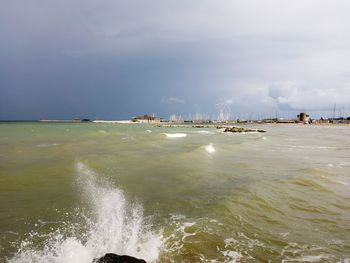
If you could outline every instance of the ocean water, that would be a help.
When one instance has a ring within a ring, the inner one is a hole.
[[[342,126],[272,125],[258,125],[268,133],[227,134],[214,129],[178,128],[162,128],[151,125],[105,124],[1,123],[0,128],[0,262],[22,263],[27,262],[44,263],[87,263],[107,252],[126,254],[144,259],[150,262],[350,262],[350,127]]]

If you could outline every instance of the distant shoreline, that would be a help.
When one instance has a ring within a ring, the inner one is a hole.
[[[165,127],[180,127],[197,126],[201,126],[210,128],[218,125],[225,126],[225,125],[229,126],[236,125],[234,126],[245,125],[287,125],[324,126],[350,126],[350,123],[333,123],[329,122],[319,123],[320,122],[312,123],[307,123],[307,124],[300,122],[263,122],[259,121],[235,122],[210,122],[212,123],[206,122],[151,122],[153,121],[147,122],[135,122],[131,120],[86,120],[81,120],[0,120],[0,124],[3,123],[78,123],[111,124],[150,124]]]

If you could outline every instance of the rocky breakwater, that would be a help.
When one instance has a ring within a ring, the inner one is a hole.
[[[232,126],[230,127],[221,127],[224,129],[223,132],[240,133],[254,133],[258,132],[260,133],[264,133],[267,131],[256,129],[247,128]],[[219,126],[218,129],[220,129]]]
[[[191,125],[185,124],[164,124],[160,125],[157,125],[157,127],[168,128],[191,128],[208,129],[206,128],[219,129],[224,131],[222,132],[241,133],[263,133],[267,132],[264,130],[249,128],[245,128],[237,126],[226,125],[210,124],[195,124]]]
[[[130,256],[124,255],[119,255],[111,253],[108,253],[103,256],[103,257],[96,259],[93,260],[93,263],[146,263],[146,261],[144,260],[135,258]]]

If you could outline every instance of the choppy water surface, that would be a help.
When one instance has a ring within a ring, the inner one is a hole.
[[[161,128],[148,125],[79,124],[12,123],[0,125],[0,261],[21,262],[87,263],[107,252],[127,254],[145,259],[149,262],[345,262],[350,256],[350,128],[343,126],[306,126],[302,125],[258,126],[267,130],[267,134],[227,134],[211,129]]]

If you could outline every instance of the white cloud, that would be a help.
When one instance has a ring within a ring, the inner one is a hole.
[[[333,104],[336,103],[341,105],[345,105],[349,103],[350,99],[350,88],[349,84],[344,86],[339,86],[336,88],[323,88],[303,86],[288,86],[286,87],[282,86],[277,90],[281,93],[277,96],[271,97],[275,102],[279,106],[287,105],[291,108],[297,110],[309,110],[313,111],[322,110],[330,110],[333,108]],[[271,90],[269,87],[269,92],[271,95]]]

